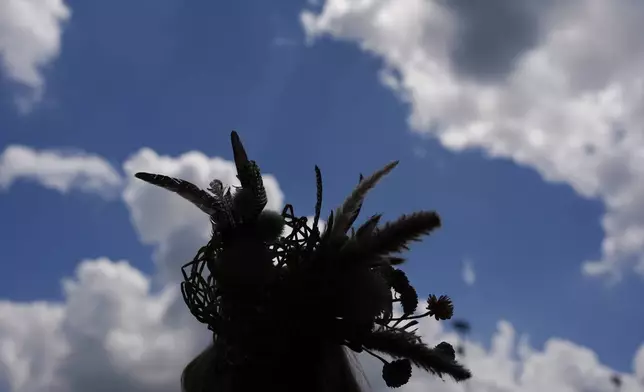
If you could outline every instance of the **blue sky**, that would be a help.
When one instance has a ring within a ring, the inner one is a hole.
[[[363,213],[384,212],[387,218],[420,209],[435,209],[443,216],[444,228],[414,248],[406,269],[420,293],[446,293],[454,298],[457,315],[472,321],[474,338],[487,347],[500,319],[509,321],[518,333],[529,335],[530,343],[539,350],[548,339],[557,337],[594,350],[603,364],[624,373],[633,372],[633,358],[644,339],[644,316],[639,299],[644,298],[642,276],[628,269],[616,284],[605,277],[586,274],[582,269],[583,262],[602,258],[604,202],[601,195],[583,196],[574,182],[547,179],[541,167],[503,152],[492,158],[484,142],[464,149],[450,148],[439,135],[409,121],[415,105],[381,82],[381,69],[396,67],[375,49],[368,52],[360,48],[362,35],[337,28],[308,45],[299,14],[306,9],[321,13],[325,4],[313,5],[300,1],[269,2],[245,0],[220,4],[204,1],[185,3],[174,0],[90,2],[66,1],[72,17],[63,26],[60,54],[42,68],[44,94],[26,113],[21,113],[14,101],[30,87],[0,70],[0,150],[16,144],[39,150],[59,150],[70,156],[82,151],[102,157],[123,175],[122,163],[144,146],[170,157],[194,150],[231,160],[229,131],[238,129],[250,154],[259,162],[264,172],[274,175],[286,198],[301,215],[311,215],[315,196],[313,165],[321,167],[325,183],[325,214],[340,201],[357,181],[359,173],[369,173],[392,159],[400,159],[400,166],[370,194]],[[125,204],[119,197],[105,198],[81,192],[56,192],[27,177],[0,192],[0,227],[5,271],[0,276],[0,298],[9,302],[64,301],[60,280],[73,275],[80,260],[102,257],[127,261],[147,275],[155,274],[154,247],[140,241]],[[471,260],[477,280],[471,286],[462,281],[463,260]]]

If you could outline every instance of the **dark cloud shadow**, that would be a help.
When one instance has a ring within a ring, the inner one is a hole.
[[[454,70],[463,76],[485,81],[497,81],[503,78],[512,71],[518,58],[521,54],[537,45],[541,34],[541,20],[550,7],[551,0],[491,0],[483,1],[461,0],[440,0],[447,10],[452,12],[458,23],[456,36],[452,44],[451,59]]]

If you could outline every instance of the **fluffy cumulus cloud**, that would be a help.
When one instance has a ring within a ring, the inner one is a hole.
[[[57,150],[35,150],[29,147],[13,145],[6,148],[0,156],[0,189],[8,189],[15,181],[23,179],[37,182],[45,187],[65,193],[73,189],[77,189],[87,192],[98,193],[105,196],[112,196],[117,195],[122,181],[120,174],[111,164],[101,157],[80,152],[69,153]]]
[[[584,261],[583,273],[619,278],[624,271],[636,271],[644,275],[644,44],[640,38],[644,32],[644,3],[628,0],[582,0],[566,1],[494,0],[485,2],[429,0],[326,0],[318,12],[302,12],[301,20],[310,40],[324,35],[352,42],[385,60],[381,80],[410,105],[409,123],[414,131],[437,138],[445,147],[454,150],[477,148],[494,157],[505,158],[536,169],[547,181],[568,182],[582,197],[602,199],[607,209],[601,223],[605,232],[599,260]]]
[[[0,302],[0,376],[7,380],[11,391],[29,392],[44,391],[64,392],[69,391],[177,391],[181,366],[205,343],[204,334],[195,333],[195,325],[187,319],[166,321],[168,311],[180,296],[175,286],[170,286],[158,293],[150,293],[150,279],[123,261],[115,262],[105,259],[83,261],[79,265],[74,278],[63,281],[65,302],[21,304],[4,301]]]
[[[44,86],[42,68],[56,58],[60,51],[63,25],[71,17],[71,11],[63,0],[0,0],[0,64],[6,77],[28,88],[30,92],[19,98],[20,109],[27,110],[31,104],[41,97]]]

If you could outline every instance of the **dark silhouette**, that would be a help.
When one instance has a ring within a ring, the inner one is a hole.
[[[459,356],[464,357],[466,353],[465,348],[465,343],[467,339],[467,336],[471,330],[471,326],[470,323],[464,320],[455,320],[452,322],[452,326],[459,336],[459,341],[457,345],[457,349],[456,352]]]
[[[191,313],[213,332],[213,343],[185,367],[181,381],[184,392],[277,390],[286,391],[359,391],[360,387],[346,349],[372,354],[383,362],[382,375],[388,386],[397,387],[406,384],[411,375],[413,365],[439,376],[448,375],[457,381],[471,377],[470,372],[455,361],[454,348],[444,341],[434,348],[427,346],[411,328],[419,322],[415,319],[429,316],[442,320],[452,318],[453,306],[449,297],[430,295],[424,315],[415,315],[419,297],[402,270],[396,269],[405,260],[396,254],[440,226],[439,216],[435,212],[424,211],[402,216],[397,220],[378,227],[381,215],[373,215],[357,228],[353,228],[366,193],[398,164],[394,161],[365,179],[362,175],[357,186],[341,206],[331,213],[323,233],[318,229],[322,200],[322,180],[320,171],[316,166],[317,198],[313,227],[308,226],[306,217],[295,217],[292,206],[287,205],[281,214],[264,210],[267,200],[259,168],[255,162],[248,159],[237,133],[231,135],[235,162],[241,187],[233,194],[218,180],[212,180],[207,192],[186,181],[149,173],[137,173],[136,177],[179,194],[209,215],[212,225],[212,238],[183,269],[182,293]],[[401,304],[402,316],[395,316],[394,304]],[[376,353],[384,354],[394,359],[389,361]],[[291,232],[283,235],[286,226]]]

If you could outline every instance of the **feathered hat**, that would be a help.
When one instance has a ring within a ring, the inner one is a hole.
[[[412,241],[416,241],[440,226],[440,217],[433,211],[422,211],[402,216],[395,221],[380,225],[381,214],[372,215],[357,228],[353,227],[367,192],[399,163],[390,163],[366,178],[361,175],[359,183],[342,205],[329,215],[324,231],[319,229],[322,200],[322,181],[320,169],[316,166],[317,200],[312,226],[306,217],[295,217],[292,205],[286,205],[281,214],[266,210],[267,197],[258,165],[248,157],[237,133],[233,131],[231,137],[234,159],[240,184],[234,193],[218,179],[213,179],[206,192],[188,181],[157,174],[137,173],[137,178],[176,193],[194,204],[209,216],[212,224],[212,238],[182,270],[184,280],[181,285],[183,297],[192,314],[212,331],[224,362],[233,366],[261,356],[269,357],[286,345],[293,347],[306,347],[312,343],[344,345],[356,352],[366,352],[383,361],[382,376],[389,387],[400,387],[408,382],[414,365],[438,376],[448,375],[457,381],[468,379],[472,374],[455,360],[454,348],[445,341],[431,348],[412,329],[421,317],[432,316],[439,320],[452,318],[453,306],[449,297],[429,295],[425,313],[417,314],[418,295],[403,271],[395,267],[405,262],[400,255]],[[401,305],[402,315],[395,315],[394,305]],[[385,354],[393,359],[388,361],[376,353]]]

